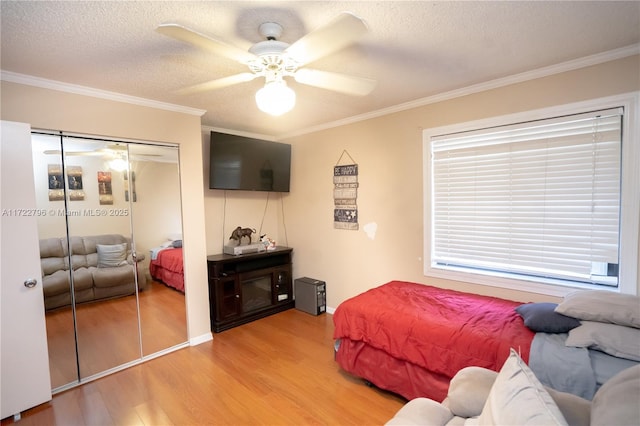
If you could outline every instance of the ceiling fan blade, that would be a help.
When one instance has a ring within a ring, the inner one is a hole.
[[[191,44],[219,55],[234,59],[242,63],[246,63],[256,58],[254,54],[210,37],[175,23],[165,23],[160,25],[155,29],[160,33],[181,41]]]
[[[257,77],[257,75],[252,73],[242,73],[233,75],[186,87],[175,92],[183,95],[218,89],[236,84],[250,81]]]
[[[312,62],[322,57],[339,50],[354,42],[368,31],[367,25],[362,19],[348,12],[343,12],[327,24],[307,34],[287,48],[286,51],[290,56],[302,65]]]
[[[377,83],[376,80],[365,78],[330,72],[304,68],[305,69],[298,69],[294,75],[295,81],[301,83],[350,95],[363,96],[369,94],[375,87]]]

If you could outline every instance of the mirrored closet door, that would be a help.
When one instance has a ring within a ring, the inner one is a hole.
[[[114,140],[37,130],[32,135],[34,169],[38,209],[38,220],[52,388],[61,390],[138,362],[151,355],[184,345],[187,340],[182,254],[180,180],[177,146]]]

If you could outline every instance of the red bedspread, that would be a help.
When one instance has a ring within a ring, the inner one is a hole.
[[[510,347],[518,351],[527,363],[534,333],[525,326],[522,319],[513,309],[521,303],[491,297],[487,297],[408,282],[393,281],[347,300],[338,306],[333,316],[335,327],[334,338],[360,342],[371,348],[370,353],[380,353],[425,369],[436,376],[453,377],[457,371],[467,366],[479,366],[498,371],[508,356]],[[397,373],[380,371],[376,379],[364,377],[381,387],[385,375]],[[351,366],[354,360],[340,360],[340,351],[338,351],[338,363]],[[370,366],[372,360],[367,360]]]
[[[156,259],[151,260],[149,267],[149,270],[152,277],[180,291],[184,292],[183,261],[183,255],[182,248],[169,248],[158,251]]]

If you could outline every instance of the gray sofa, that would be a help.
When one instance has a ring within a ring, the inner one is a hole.
[[[118,234],[107,234],[94,236],[70,237],[71,256],[69,257],[67,238],[52,238],[40,240],[40,257],[43,276],[42,280],[46,310],[69,306],[71,302],[70,283],[71,277],[69,263],[70,258],[73,271],[73,283],[76,303],[81,303],[135,294],[137,273],[138,289],[143,290],[147,284],[146,273],[141,262],[145,257],[141,254],[132,255],[130,239]]]
[[[407,425],[541,425],[612,426],[637,425],[640,420],[640,365],[625,369],[607,381],[596,393],[592,401],[544,387],[513,349],[511,354],[499,373],[479,367],[467,367],[459,371],[451,381],[447,397],[441,403],[425,398],[416,398],[404,405],[386,425],[390,426]]]

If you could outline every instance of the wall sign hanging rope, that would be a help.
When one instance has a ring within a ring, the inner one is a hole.
[[[358,166],[346,150],[343,151],[334,168],[333,182],[334,184],[334,228],[339,229],[354,230],[358,230],[358,217],[357,200],[358,178]],[[350,164],[340,164],[346,154]]]

